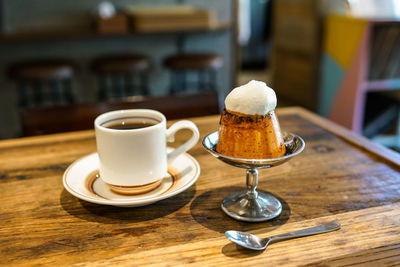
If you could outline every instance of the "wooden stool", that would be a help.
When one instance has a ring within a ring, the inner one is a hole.
[[[73,93],[71,84],[75,69],[72,63],[66,60],[43,60],[39,61],[36,61],[17,63],[9,68],[9,77],[17,82],[19,101],[19,106],[23,107],[32,106],[39,106],[51,104],[52,105],[57,104],[72,103],[76,101]]]
[[[190,72],[189,71],[197,73],[198,77],[198,81],[197,86],[198,91],[207,90],[217,90],[216,80],[217,70],[221,68],[223,64],[223,59],[219,56],[214,54],[196,53],[184,53],[186,54],[174,55],[169,57],[165,59],[164,64],[171,72],[171,80],[170,93],[172,94],[187,90],[187,81],[186,72]]]
[[[114,55],[110,56],[100,57],[92,61],[92,69],[98,76],[98,85],[99,83],[98,98],[102,100],[109,98],[121,98],[138,94],[145,95],[149,95],[148,80],[148,73],[151,67],[151,63],[148,57],[141,55]]]

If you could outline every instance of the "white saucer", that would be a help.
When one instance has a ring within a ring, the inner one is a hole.
[[[98,174],[99,162],[98,153],[93,153],[73,162],[67,169],[63,176],[63,184],[66,190],[78,198],[89,202],[106,205],[110,205],[122,207],[134,207],[146,205],[171,197],[182,192],[195,183],[200,173],[200,167],[198,162],[193,157],[186,153],[184,153],[177,157],[169,167],[168,172],[158,187],[151,191],[143,194],[135,195],[123,195],[117,194],[110,190],[108,186],[101,180]]]

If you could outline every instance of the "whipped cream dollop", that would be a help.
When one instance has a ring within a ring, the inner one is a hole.
[[[269,112],[274,110],[277,104],[277,100],[276,95],[273,89],[267,86],[265,82],[253,80],[248,83],[244,85],[234,88],[228,95],[225,100],[225,108],[229,111],[246,114],[253,115],[264,115]]]

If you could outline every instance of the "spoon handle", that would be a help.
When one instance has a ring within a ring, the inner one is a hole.
[[[284,234],[273,236],[269,238],[271,242],[276,241],[284,240],[294,238],[324,233],[337,230],[341,228],[341,227],[340,223],[336,221],[334,221],[321,225],[309,228]]]

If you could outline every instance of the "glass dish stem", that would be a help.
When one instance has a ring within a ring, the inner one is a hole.
[[[246,175],[247,193],[249,199],[257,199],[258,195],[258,193],[256,190],[256,189],[258,185],[258,170],[256,169],[247,169]]]

